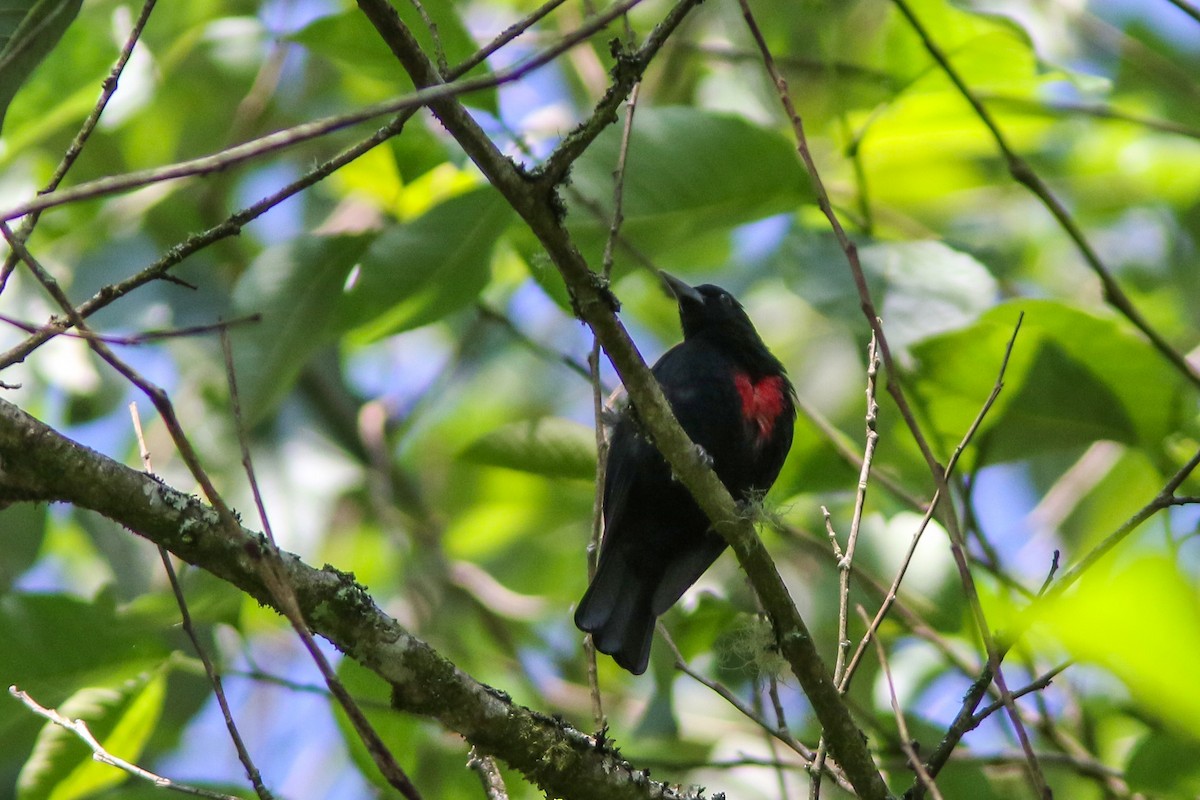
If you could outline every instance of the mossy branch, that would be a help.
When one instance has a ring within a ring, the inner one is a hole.
[[[514,703],[507,695],[475,680],[380,610],[354,577],[327,566],[318,570],[291,553],[280,552],[280,567],[310,628],[392,685],[394,705],[400,710],[429,717],[462,736],[481,752],[504,760],[551,796],[583,800],[623,798],[630,800],[699,800],[655,780],[588,735],[559,720]],[[264,582],[260,561],[267,556],[269,545],[260,533],[244,528],[232,534],[213,508],[166,485],[152,475],[125,466],[67,438],[6,401],[0,399],[0,507],[13,502],[65,502],[100,513],[185,560],[208,571],[276,610],[278,601]]]

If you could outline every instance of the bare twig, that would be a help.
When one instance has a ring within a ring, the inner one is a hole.
[[[232,743],[256,791],[263,800],[269,800],[272,796],[261,779],[261,775],[246,746],[234,719],[223,686],[222,678],[211,659],[193,623],[188,604],[168,550],[159,543],[157,549],[180,613],[181,624],[200,660],[217,702]],[[152,457],[147,446],[137,404],[131,401],[129,409],[139,448],[139,452],[144,471],[153,476]]]
[[[220,496],[199,460],[198,456],[180,425],[168,396],[161,388],[148,381],[117,357],[105,343],[93,336],[86,339],[94,352],[149,397],[169,431],[180,454],[193,476],[201,486],[216,511],[221,524],[230,532],[240,530],[236,518]],[[37,280],[68,315],[78,332],[88,334],[88,328],[56,281],[29,252],[22,241],[17,240],[7,224],[0,220],[0,232]],[[200,656],[206,663],[206,668],[225,717],[226,724],[248,777],[261,800],[270,800],[271,795],[263,783],[259,771],[241,741],[227,704],[223,700],[223,693],[218,688],[221,680],[201,647],[197,649]],[[185,628],[190,627],[190,618],[177,581],[171,581],[184,619]],[[162,555],[169,577],[175,574],[164,551]],[[193,630],[189,635],[198,642]]]
[[[661,390],[614,313],[614,298],[591,271],[565,229],[557,200],[558,174],[548,168],[534,175],[534,189],[460,104],[449,99],[430,103],[431,110],[466,153],[529,226],[561,274],[569,290],[577,315],[595,331],[638,410],[639,417],[677,476],[732,548],[771,617],[781,652],[804,689],[831,741],[831,751],[863,798],[885,798],[889,792],[842,697],[838,694],[804,621],[749,519],[742,515],[732,497],[677,423]],[[570,163],[607,123],[613,110],[648,61],[696,5],[696,0],[677,0],[634,54],[626,56],[614,73],[616,80],[587,123],[566,137],[555,152],[557,168]],[[427,86],[438,81],[437,70],[390,5],[382,0],[357,0],[359,4],[418,86]]]
[[[1090,550],[1083,558],[1064,572],[1044,593],[1045,598],[1057,597],[1078,580],[1084,573],[1146,520],[1159,511],[1171,506],[1181,504],[1175,494],[1179,487],[1200,464],[1200,451],[1198,451],[1172,476],[1155,498],[1128,519],[1115,531]]]
[[[773,725],[762,715],[725,685],[702,674],[689,665],[663,624],[659,622],[656,626],[657,632],[671,651],[675,659],[675,668],[720,696],[736,710],[763,730],[799,756],[803,761],[806,768],[812,768],[815,753],[794,737],[783,722],[783,717],[778,708],[776,718],[779,724]],[[844,789],[849,792],[855,791],[842,770],[827,762],[821,768]]]
[[[746,0],[739,0],[745,20],[762,54],[765,67],[776,85],[780,99],[791,121],[799,153],[806,166],[816,193],[819,206],[829,221],[836,238],[846,255],[860,299],[862,309],[875,333],[889,378],[888,389],[925,459],[941,495],[948,496],[949,490],[944,469],[939,463],[922,432],[902,390],[891,352],[875,309],[858,256],[856,246],[850,241],[833,209],[809,149],[802,121],[791,100],[786,81],[776,66],[768,46],[757,24]],[[943,505],[943,516],[950,539],[952,551],[976,625],[983,639],[996,683],[1003,696],[1006,692],[997,648],[987,623],[969,567],[962,536],[952,504]],[[1048,797],[1049,793],[1015,706],[1009,705],[1008,712],[1029,759],[1030,778],[1042,797]]]
[[[601,347],[599,339],[593,335],[592,347],[588,358],[589,374],[592,390],[594,423],[597,458],[591,532],[587,552],[588,581],[594,579],[597,569],[603,524],[603,507],[608,445],[604,419],[605,412],[604,393],[600,372],[600,359]],[[613,247],[619,236],[623,218],[623,206],[625,171],[629,145],[637,102],[639,84],[635,83],[630,92],[626,107],[626,116],[614,171],[613,212],[603,254],[602,275],[606,282],[610,278],[613,261]],[[590,634],[585,637],[585,654],[588,664],[588,675],[593,707],[593,715],[598,729],[603,729],[605,721],[598,679],[596,650]]]
[[[1144,522],[1158,512],[1173,505],[1177,489],[1200,464],[1200,450],[1177,471],[1154,498],[1126,521],[1075,565],[1039,595],[1038,603],[1061,594],[1072,585],[1096,562]],[[925,763],[929,772],[935,775],[949,759],[962,736],[971,729],[975,711],[985,694],[992,679],[993,667],[990,662],[982,671],[967,693],[954,720],[941,741]],[[1000,652],[1005,652],[1024,632],[1037,609],[1036,605],[1027,610],[1011,631],[1005,632]],[[904,797],[916,799],[921,796],[921,786],[913,785]]]
[[[432,19],[420,0],[409,0],[410,4],[416,9],[430,35],[434,52],[434,58],[440,73],[445,80],[450,71],[447,58],[437,25]]]
[[[992,106],[1007,106],[1025,112],[1033,112],[1056,116],[1079,115],[1135,125],[1156,131],[1184,136],[1189,138],[1200,139],[1200,129],[1173,121],[1145,115],[1113,107],[1105,104],[1023,97],[1008,94],[984,91],[974,91],[976,97]]]
[[[134,23],[109,74],[103,82],[100,97],[77,133],[51,177],[38,194],[51,193],[58,187],[79,156],[118,85],[118,81],[132,53],[156,4],[156,0],[145,0],[138,17]],[[24,219],[15,234],[23,242],[27,241],[37,224],[41,212],[33,212]],[[0,294],[4,290],[7,280],[18,261],[17,253],[12,249],[0,269]]]
[[[1031,165],[1014,151],[998,123],[987,108],[973,92],[905,0],[893,0],[894,4],[906,18],[927,51],[953,84],[988,130],[1005,160],[1012,177],[1038,198],[1064,230],[1102,285],[1105,300],[1142,332],[1160,354],[1194,385],[1200,388],[1200,371],[1166,340],[1143,316],[1123,290],[1063,203],[1057,198]]]
[[[839,580],[839,604],[837,645],[833,679],[841,688],[850,643],[848,629],[850,584],[855,551],[861,524],[873,459],[879,436],[877,429],[878,407],[876,399],[876,379],[879,363],[876,338],[872,336],[867,352],[866,387],[865,442],[851,524],[844,553],[840,550],[827,510],[825,514],[826,525],[838,560]],[[826,744],[822,737],[814,762],[816,767],[812,772],[810,782],[810,798],[819,798],[822,773],[820,768],[826,758]]]
[[[846,657],[850,643],[848,637],[849,598],[851,573],[863,512],[874,453],[879,437],[877,429],[878,407],[875,394],[878,359],[876,342],[873,336],[868,349],[866,400],[867,408],[865,417],[866,441],[858,483],[852,520],[844,555],[838,565],[840,575],[839,600],[838,649],[834,672],[834,680],[840,682],[846,666]]]
[[[166,278],[170,270],[194,253],[218,241],[238,234],[242,227],[294,195],[313,185],[388,139],[398,134],[418,109],[414,107],[402,111],[371,135],[345,149],[274,193],[231,215],[224,221],[178,244],[157,261],[126,280],[105,287],[78,307],[79,316],[85,318],[146,283]],[[566,0],[551,0],[509,27],[456,68],[449,77],[458,78],[470,71],[563,3]],[[0,356],[0,369],[21,361],[51,338],[71,326],[71,319],[56,320]]]
[[[85,333],[62,330],[57,330],[52,326],[38,326],[1,314],[0,321],[31,334],[39,334],[43,332],[81,339],[96,338],[106,343],[121,346],[137,346],[167,339],[206,335],[242,325],[256,323],[261,320],[261,315],[256,313],[216,323],[150,331],[124,336],[108,334],[100,334],[90,331]]]
[[[480,300],[476,305],[476,309],[481,317],[498,325],[532,353],[542,358],[565,366],[573,372],[587,380],[591,380],[591,374],[588,366],[578,361],[568,353],[561,352],[532,338],[522,330],[517,325],[508,315]]]
[[[1028,694],[1040,691],[1050,685],[1053,680],[1070,666],[1072,662],[1067,661],[1052,669],[1026,686],[1012,693],[1012,698],[1016,699]],[[1004,701],[997,701],[974,713],[971,722],[971,729],[975,728],[991,715],[1004,708]]]
[[[84,721],[79,719],[72,720],[64,716],[56,710],[43,707],[26,693],[15,686],[10,686],[8,692],[36,714],[73,733],[92,751],[94,760],[121,770],[133,776],[151,783],[157,787],[190,795],[215,800],[240,800],[237,797],[179,783],[151,772],[108,752],[94,736]]]
[[[1172,5],[1188,16],[1192,18],[1195,22],[1200,23],[1200,10],[1185,0],[1166,0]]]
[[[919,780],[936,800],[943,800],[932,776],[926,771],[913,747],[904,714],[899,704],[885,650],[880,640],[875,638],[874,643],[889,692],[889,696],[900,737],[900,745],[908,759],[908,765],[916,771]],[[864,622],[870,622],[861,604],[857,609]]]
[[[590,19],[576,31],[545,50],[509,67],[489,75],[429,85],[414,92],[343,114],[326,117],[297,125],[206,156],[165,166],[102,178],[64,190],[41,194],[0,212],[0,220],[7,221],[32,212],[182,178],[211,174],[263,155],[286,149],[377,117],[426,106],[462,95],[496,87],[519,80],[554,60],[565,51],[586,40],[638,4],[642,0],[624,0]]]
[[[862,455],[852,445],[850,438],[836,427],[817,409],[798,394],[796,404],[799,412],[805,417],[821,432],[844,462],[856,470],[861,470],[863,465]],[[873,480],[906,505],[918,510],[925,508],[928,504],[923,499],[913,494],[885,469],[875,465],[872,474]]]
[[[309,653],[333,695],[340,704],[372,759],[386,780],[408,800],[421,800],[421,795],[339,679],[329,662],[316,643],[301,610],[293,588],[280,569],[280,556],[255,474],[242,414],[230,337],[223,331],[221,340],[233,413],[243,464],[262,526],[270,547],[260,561],[264,581]]]
[[[834,235],[846,257],[860,300],[860,306],[873,332],[888,376],[887,388],[929,467],[935,474],[940,473],[941,468],[926,439],[920,432],[920,428],[901,388],[899,375],[878,313],[873,302],[856,246],[849,238],[835,212],[810,150],[802,119],[792,102],[787,82],[780,71],[746,0],[739,0],[743,16],[758,48],[765,67],[773,82],[793,130],[797,151],[806,167],[819,207],[829,222]]]
[[[487,800],[508,800],[509,796],[500,771],[493,758],[479,753],[477,748],[472,746],[467,766],[478,774]]]
[[[190,472],[199,484],[221,519],[222,524],[232,531],[239,527],[236,518],[216,489],[181,426],[166,392],[147,380],[116,356],[107,344],[94,336],[89,336],[85,339],[95,353],[147,396],[155,406]],[[83,318],[64,293],[56,280],[32,255],[21,241],[16,238],[6,222],[0,221],[0,232],[37,280],[67,315],[72,325],[84,335],[91,333]]]

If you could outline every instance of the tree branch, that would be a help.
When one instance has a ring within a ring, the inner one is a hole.
[[[698,798],[658,783],[589,736],[560,721],[514,703],[506,694],[476,681],[381,611],[354,577],[329,567],[317,570],[290,553],[278,551],[278,572],[295,591],[296,601],[311,629],[391,684],[395,708],[431,718],[465,738],[482,753],[502,759],[552,796],[584,800],[694,800]],[[158,478],[125,466],[64,437],[9,402],[0,399],[0,508],[13,502],[65,502],[97,512],[241,589],[258,601],[279,611],[279,602],[265,582],[262,560],[269,557],[269,544],[263,535],[242,527],[232,532],[213,508],[162,483]]]
[[[784,583],[756,531],[675,419],[658,385],[614,311],[614,299],[580,254],[563,224],[561,206],[553,184],[532,181],[497,149],[466,110],[450,96],[429,103],[431,110],[490,181],[525,220],[563,276],[576,311],[600,341],[623,382],[643,424],[677,476],[731,546],[770,617],[779,647],[808,697],[830,743],[830,749],[862,798],[886,798],[890,794],[873,760],[861,730],[857,727]],[[387,0],[357,0],[361,7],[419,88],[439,83],[438,72]],[[679,23],[698,0],[680,0],[666,17]],[[655,35],[663,42],[669,32],[658,26]]]

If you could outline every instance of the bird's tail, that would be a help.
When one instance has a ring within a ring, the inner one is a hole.
[[[618,664],[635,675],[643,674],[647,667],[656,617],[651,608],[653,584],[643,581],[618,561],[611,559],[602,559],[594,579],[578,605],[574,618],[577,627],[591,634],[596,649],[613,657]]]

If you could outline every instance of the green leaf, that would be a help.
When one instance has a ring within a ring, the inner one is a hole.
[[[713,253],[724,255],[729,232],[738,225],[794,209],[813,198],[808,176],[799,163],[792,140],[742,117],[682,107],[640,108],[635,116],[624,176],[622,237],[665,267],[695,267],[698,261],[713,263]],[[621,125],[612,125],[602,133],[572,169],[570,190],[564,193],[569,207],[568,225],[581,251],[593,266],[598,267],[610,226],[614,177],[622,134]],[[628,256],[617,247],[617,265],[629,265]]]
[[[56,705],[78,689],[90,686],[111,686],[158,666],[170,654],[157,628],[115,612],[111,605],[99,599],[91,603],[61,595],[33,595],[13,594],[0,599],[0,679],[5,687],[15,683],[44,705]],[[28,712],[15,703],[0,703],[0,735],[27,718]]]
[[[1153,732],[1140,741],[1131,755],[1125,775],[1131,790],[1172,797],[1200,797],[1200,742],[1161,732]]]
[[[0,9],[0,130],[9,103],[37,66],[56,45],[81,8],[82,0],[9,0]]]
[[[594,479],[596,469],[595,434],[591,427],[564,419],[549,417],[507,425],[489,433],[473,442],[461,452],[460,457],[470,462],[501,467],[557,478]]]
[[[256,325],[239,327],[232,335],[241,403],[248,422],[252,424],[263,419],[289,392],[310,356],[334,337],[335,329],[333,323],[348,274],[372,240],[370,235],[350,236],[308,236],[269,248],[255,259],[234,290],[234,305],[239,314],[260,313],[262,318]]]
[[[3,533],[4,545],[0,550],[0,593],[7,593],[16,579],[35,563],[45,537],[48,506],[44,504],[16,503],[0,510],[0,529]]]
[[[892,8],[880,47],[887,73],[901,78],[901,88],[887,104],[860,108],[848,117],[859,142],[859,156],[873,204],[881,208],[927,206],[961,214],[964,198],[958,191],[994,183],[999,156],[994,138],[943,71],[934,64],[925,47],[902,14]],[[1010,98],[1036,99],[1042,86],[1062,77],[1041,66],[1028,34],[1012,19],[961,10],[945,0],[916,0],[913,9],[966,82],[976,93],[995,92]],[[1027,108],[988,106],[1016,152],[1036,152],[1055,130],[1052,119]]]
[[[974,325],[922,341],[911,348],[916,361],[914,388],[945,448],[960,440],[993,388],[1007,344],[1022,310],[1026,315],[1005,375],[1005,387],[981,427],[981,436],[987,436],[987,456],[995,461],[1030,457],[1038,453],[1085,445],[1097,440],[1111,440],[1161,451],[1163,440],[1181,421],[1184,386],[1182,380],[1147,343],[1116,317],[1091,314],[1051,300],[1023,300],[1007,302],[987,312]]]
[[[236,626],[246,597],[241,591],[229,583],[202,569],[189,567],[180,570],[179,579],[182,590],[187,601],[189,614],[193,622],[199,624],[221,623]],[[122,607],[123,614],[136,619],[150,627],[168,628],[178,624],[180,611],[174,592],[167,587],[157,591],[145,592]]]
[[[156,670],[115,688],[92,687],[81,690],[59,706],[58,711],[68,719],[84,721],[93,736],[109,754],[136,763],[161,715],[167,682],[163,670]],[[48,721],[38,736],[33,751],[21,771],[17,785],[17,800],[75,800],[121,784],[129,778],[128,772],[94,761],[92,750],[80,740],[77,734]]]
[[[492,249],[512,218],[511,209],[490,185],[450,199],[410,222],[398,224],[381,233],[363,257],[359,273],[342,298],[337,323],[339,330],[357,329],[354,338],[364,341],[427,324],[474,302],[489,281]]]
[[[1168,557],[1143,557],[1131,563],[1113,565],[1111,557],[1087,573],[1072,591],[1051,601],[1039,618],[1039,628],[1049,634],[1075,658],[1102,665],[1119,677],[1139,704],[1172,727],[1200,742],[1200,695],[1195,690],[1195,665],[1200,663],[1200,599],[1193,584]]]
[[[906,348],[911,343],[941,332],[963,327],[996,303],[998,285],[986,267],[970,255],[936,241],[874,243],[860,248],[859,255],[865,276],[892,349]],[[798,294],[832,320],[847,322],[860,330],[865,321],[860,310],[861,300],[840,250],[827,253],[828,237],[814,238],[798,230],[787,238],[774,263]],[[818,268],[833,259],[833,268]]]
[[[365,76],[381,83],[391,95],[414,88],[406,71],[367,18],[357,9],[349,9],[343,12],[319,18],[291,37],[305,47],[337,64],[345,73],[355,78]],[[451,70],[473,55],[479,49],[460,19],[453,0],[423,0],[421,7],[436,26],[438,39]],[[433,56],[435,52],[435,43],[428,26],[413,3],[392,4],[404,24],[420,42],[423,51]],[[499,111],[495,88],[462,95],[462,102],[494,112]],[[466,74],[473,77],[491,74],[485,61]]]

